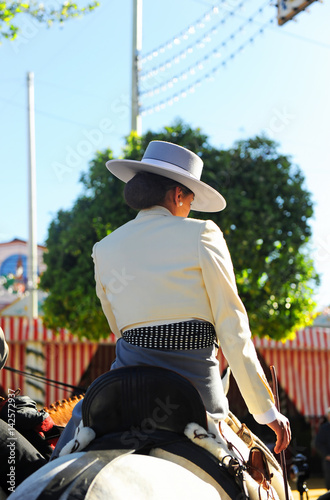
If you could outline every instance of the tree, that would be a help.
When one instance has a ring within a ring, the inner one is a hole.
[[[110,149],[102,153],[98,153],[91,163],[89,176],[82,176],[81,180],[85,187],[86,195],[78,198],[71,210],[59,211],[56,218],[50,223],[47,242],[48,252],[44,254],[44,260],[47,266],[47,271],[41,276],[41,287],[51,292],[43,304],[43,309],[45,316],[45,323],[50,329],[65,328],[81,337],[96,339],[109,336],[109,327],[100,307],[99,299],[96,297],[93,264],[91,254],[94,243],[116,228],[116,213],[119,220],[127,220],[133,217],[133,212],[124,205],[121,194],[123,187],[121,182],[111,176],[105,167],[105,161],[114,157]]]
[[[67,2],[59,3],[57,8],[50,6],[48,7],[43,4],[34,1],[30,2],[2,1],[0,0],[0,43],[3,38],[11,40],[15,39],[19,32],[19,28],[16,23],[17,19],[20,14],[25,14],[30,16],[39,22],[50,26],[55,22],[63,23],[65,20],[79,16],[92,11],[100,4],[96,0],[88,4],[84,7],[79,8],[77,4],[72,2]]]
[[[191,216],[209,218],[218,224],[223,231],[232,256],[239,292],[248,312],[253,334],[279,339],[287,339],[298,328],[307,324],[316,305],[313,300],[313,286],[318,283],[318,278],[308,254],[308,241],[312,233],[308,221],[314,212],[310,195],[304,188],[304,178],[299,168],[292,165],[289,158],[279,153],[277,144],[263,136],[238,142],[228,150],[219,150],[210,145],[207,136],[198,129],[192,129],[186,124],[179,122],[157,133],[148,132],[140,138],[133,133],[127,138],[123,154],[125,158],[140,159],[149,142],[156,139],[177,143],[198,153],[203,159],[205,166],[202,179],[220,191],[227,200],[228,206],[224,211],[212,214],[192,213]],[[46,270],[41,281],[42,287],[50,292],[44,306],[46,324],[53,328],[66,327],[78,335],[97,338],[108,334],[108,329],[95,293],[91,252],[94,243],[134,217],[136,213],[125,205],[122,197],[123,183],[111,175],[105,167],[105,162],[113,157],[112,151],[99,152],[90,164],[89,172],[81,177],[85,195],[77,199],[71,211],[60,211],[50,227],[47,243],[48,252],[45,256]]]
[[[237,142],[231,150],[221,153],[222,159],[217,163],[217,153],[213,150],[208,159],[204,154],[203,159],[211,168],[205,170],[205,180],[221,191],[228,201],[228,208],[211,218],[223,229],[233,260],[239,293],[248,311],[252,332],[262,337],[267,335],[278,340],[288,338],[299,328],[309,323],[316,304],[313,300],[313,286],[318,284],[319,280],[309,255],[308,241],[311,236],[309,219],[314,215],[310,193],[304,189],[304,178],[299,168],[292,165],[289,158],[278,153],[278,144],[266,138],[257,137],[253,139]],[[216,175],[216,163],[222,175]]]

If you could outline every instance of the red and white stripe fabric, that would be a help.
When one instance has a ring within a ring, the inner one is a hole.
[[[83,374],[86,370],[99,344],[114,344],[116,338],[112,333],[108,338],[97,342],[92,342],[85,339],[83,341],[63,329],[57,333],[45,327],[41,319],[30,320],[25,317],[12,317],[2,316],[0,320],[0,325],[4,332],[6,340],[9,346],[9,354],[6,366],[22,371],[26,371],[26,348],[32,342],[40,342],[43,347],[43,354],[45,358],[45,378],[77,386]],[[0,383],[6,394],[9,389],[21,388],[21,394],[29,394],[28,377],[6,370],[0,370]],[[49,405],[54,402],[68,397],[72,393],[72,389],[45,384],[45,405]]]
[[[325,414],[326,410],[330,405],[330,328],[309,327],[298,331],[294,340],[279,342],[273,340],[254,338],[254,344],[268,365],[274,365],[280,383],[296,406],[299,412],[306,416],[320,416]],[[108,338],[99,342],[93,342],[86,340],[80,340],[62,328],[57,335],[54,331],[45,328],[41,319],[33,320],[31,326],[28,317],[8,317],[2,316],[0,320],[0,325],[5,333],[6,340],[9,345],[9,354],[7,366],[25,371],[26,344],[34,341],[42,343],[46,360],[46,370],[45,377],[73,385],[78,385],[81,377],[87,368],[98,346],[103,343],[108,344],[115,344],[115,337],[112,333]],[[28,394],[28,387],[24,376],[10,372],[3,369],[0,373],[0,385],[6,390],[20,387],[23,394]],[[49,405],[56,400],[65,398],[71,393],[71,389],[64,389],[46,385],[45,405]],[[219,354],[220,372],[227,366],[226,360]]]
[[[330,328],[308,327],[297,332],[294,340],[289,340],[284,343],[272,340],[255,338],[254,344],[268,365],[274,365],[279,382],[295,405],[300,413],[306,416],[323,416],[330,405]]]
[[[56,342],[75,343],[86,342],[81,340],[76,336],[73,335],[65,329],[59,329],[56,333],[54,330],[48,329],[44,326],[41,318],[33,319],[31,323],[30,318],[19,316],[0,316],[0,325],[4,332],[7,342],[28,342],[32,341],[45,342]],[[98,342],[112,343],[115,342],[115,335],[111,333],[107,339],[103,339]]]

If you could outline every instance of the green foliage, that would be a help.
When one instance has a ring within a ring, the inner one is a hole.
[[[67,328],[75,333],[82,331],[87,338],[92,338],[107,331],[107,324],[99,307],[98,300],[95,293],[93,266],[90,256],[92,248],[91,242],[96,241],[97,237],[89,217],[91,206],[89,198],[81,198],[76,202],[72,211],[60,211],[57,215],[57,219],[51,223],[47,243],[49,251],[43,256],[48,270],[41,276],[41,287],[51,291],[43,306],[47,327],[55,329],[62,327]]]
[[[310,193],[303,188],[304,179],[300,170],[292,165],[289,158],[278,153],[278,145],[269,139],[258,137],[237,143],[230,150],[222,153],[217,161],[215,150],[208,159],[203,156],[206,166],[204,180],[220,190],[227,200],[229,206],[223,211],[210,217],[222,228],[232,256],[239,293],[248,312],[253,334],[270,337],[278,340],[289,338],[299,328],[309,323],[316,305],[312,298],[313,294],[312,287],[318,284],[319,280],[311,260],[308,256],[308,242],[311,235],[311,231],[308,220],[314,215]]]
[[[2,1],[0,0],[0,44],[2,37],[11,40],[16,39],[19,29],[16,24],[19,15],[25,14],[30,16],[39,22],[50,26],[55,22],[62,23],[68,19],[77,17],[92,11],[99,5],[99,1],[94,1],[88,4],[84,7],[79,8],[77,4],[72,2],[68,2],[58,3],[58,8],[44,6],[46,5],[34,1],[30,2]]]
[[[210,145],[207,137],[198,129],[192,129],[184,123],[178,122],[158,133],[148,132],[140,138],[134,133],[127,137],[123,152],[125,158],[139,160],[151,140],[164,140],[182,145],[198,153],[203,159],[205,166],[202,179],[220,191],[226,197],[228,205],[224,211],[212,214],[192,213],[193,217],[210,218],[220,226],[226,238],[233,260],[239,293],[247,309],[253,334],[279,340],[289,338],[296,329],[306,325],[310,319],[316,305],[313,300],[313,288],[318,282],[318,278],[308,254],[308,241],[312,233],[307,220],[314,214],[310,195],[303,187],[304,179],[300,170],[292,165],[289,158],[280,154],[276,143],[264,137],[260,137],[238,142],[230,150],[219,150]],[[86,192],[75,203],[71,211],[60,211],[50,227],[47,243],[48,253],[45,257],[47,268],[40,285],[51,293],[44,303],[45,321],[50,328],[66,327],[77,335],[96,339],[110,333],[96,296],[91,255],[93,244],[135,216],[136,212],[127,207],[123,199],[123,183],[111,175],[105,167],[105,162],[113,157],[110,149],[102,153],[98,153],[90,165],[89,171],[80,178]]]

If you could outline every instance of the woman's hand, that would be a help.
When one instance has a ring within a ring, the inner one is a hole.
[[[287,448],[291,440],[291,430],[289,420],[283,415],[280,412],[278,418],[268,424],[267,424],[275,433],[277,437],[276,443],[275,445],[274,452],[278,454]]]

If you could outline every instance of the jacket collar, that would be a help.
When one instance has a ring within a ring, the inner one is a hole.
[[[153,216],[157,215],[168,216],[173,216],[173,215],[169,210],[164,207],[160,206],[155,206],[148,209],[144,209],[139,212],[136,217],[137,218],[145,217],[146,216]]]

